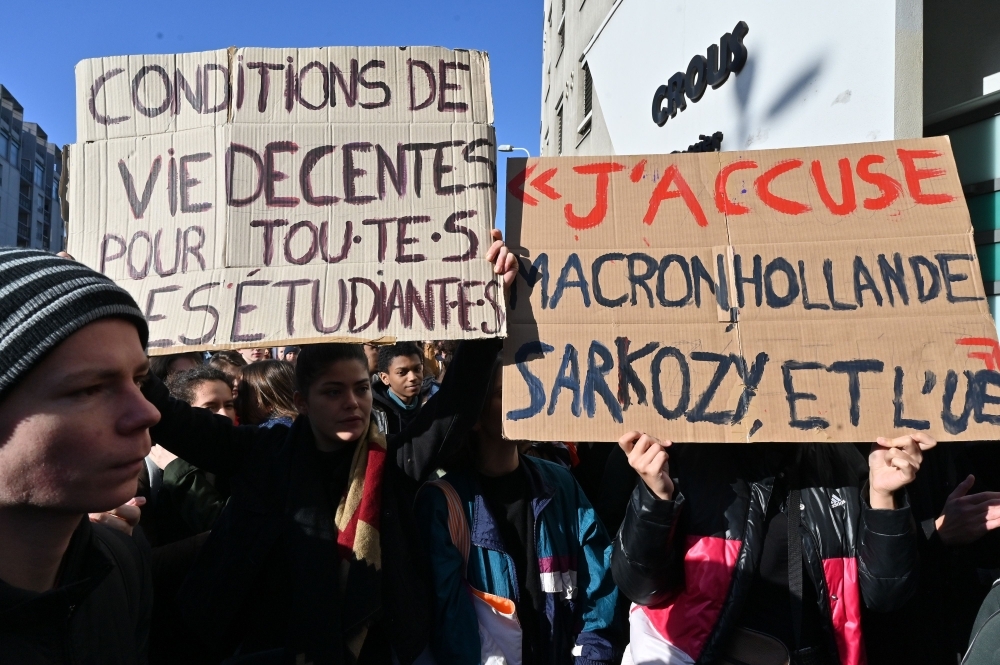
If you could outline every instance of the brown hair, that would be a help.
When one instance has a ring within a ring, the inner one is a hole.
[[[360,363],[367,371],[367,358],[360,344],[329,343],[323,344],[308,345],[301,348],[294,371],[297,389],[306,395],[313,384],[332,364],[345,360],[354,360]]]
[[[165,381],[171,373],[171,366],[174,361],[185,358],[189,358],[200,365],[203,361],[203,356],[201,352],[188,352],[184,353],[164,355],[150,357],[150,372],[155,375],[163,381]]]
[[[258,424],[272,418],[283,417],[295,418],[297,414],[292,398],[295,388],[295,374],[291,364],[277,360],[264,360],[242,367],[242,376],[238,387],[235,405],[241,424]]]
[[[212,367],[221,371],[228,377],[231,388],[235,390],[242,376],[242,371],[248,364],[239,352],[234,350],[223,350],[215,353],[209,360],[207,364]]]

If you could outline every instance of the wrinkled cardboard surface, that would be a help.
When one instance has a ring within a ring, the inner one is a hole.
[[[508,162],[507,242],[521,258],[521,271],[510,299],[509,339],[505,345],[504,430],[507,437],[537,440],[614,441],[633,428],[680,442],[749,442],[864,441],[922,429],[943,440],[992,439],[1000,432],[1000,348],[985,298],[968,213],[947,137],[941,138],[770,151],[515,160]]]
[[[80,142],[71,147],[69,190],[69,253],[108,275],[134,295],[150,322],[151,353],[340,340],[470,338],[505,334],[503,292],[483,255],[489,245],[496,200],[496,156],[487,54],[430,47],[334,47],[310,49],[237,48],[199,53],[98,58],[77,65],[77,117]]]

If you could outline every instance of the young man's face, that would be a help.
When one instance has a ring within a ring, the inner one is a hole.
[[[299,412],[308,415],[312,426],[322,439],[330,442],[349,443],[358,439],[367,431],[372,407],[372,397],[369,374],[366,367],[356,360],[342,360],[332,364],[310,385],[307,396],[299,392],[295,392],[295,403]]]
[[[423,361],[417,354],[412,356],[397,356],[391,361],[387,372],[380,373],[381,380],[388,385],[393,392],[405,402],[408,403],[420,393],[423,377]]]
[[[73,513],[102,512],[118,507],[135,496],[138,476],[151,446],[149,428],[159,422],[159,413],[142,395],[137,384],[148,372],[148,364],[135,325],[118,319],[106,319],[89,324],[66,339],[33,368],[0,403],[0,505],[33,507]]]
[[[267,359],[270,357],[270,348],[252,348],[250,349],[240,349],[239,352],[241,354],[248,364]]]
[[[235,413],[234,400],[231,388],[225,382],[212,380],[200,383],[194,390],[194,398],[191,405],[196,407],[205,408],[219,415],[226,416],[231,420],[235,421]]]

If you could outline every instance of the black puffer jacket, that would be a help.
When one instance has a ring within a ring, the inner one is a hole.
[[[768,445],[676,445],[670,452],[671,474],[677,477],[673,501],[658,500],[640,480],[634,491],[612,555],[612,572],[622,592],[641,606],[656,631],[700,663],[713,663],[739,623],[763,547],[763,524],[775,479],[766,458]],[[847,444],[799,444],[793,464],[799,475],[805,584],[814,583],[819,611],[829,638],[828,648],[846,665],[865,662],[860,622],[861,604],[878,611],[894,610],[906,601],[916,587],[917,545],[915,529],[908,505],[895,510],[873,510],[867,502],[867,464],[856,448]]]
[[[57,587],[45,593],[36,593],[14,588],[0,581],[0,665],[144,665],[147,661],[147,644],[152,606],[152,585],[149,562],[149,549],[140,533],[133,538],[108,527],[92,524],[84,517],[75,532],[65,555]]]
[[[445,441],[460,445],[483,409],[490,369],[501,346],[499,339],[463,343],[439,397],[422,411],[406,433],[388,437],[388,453],[382,484],[380,526],[381,572],[360,590],[348,588],[342,598],[338,588],[340,571],[333,517],[336,508],[326,494],[315,463],[315,444],[307,416],[299,416],[292,428],[235,427],[230,420],[171,398],[162,383],[151,381],[142,390],[163,416],[150,433],[159,444],[201,469],[231,477],[232,495],[179,594],[178,601],[188,625],[221,654],[255,655],[254,663],[293,663],[298,656],[317,665],[343,662],[345,633],[375,617],[378,634],[368,634],[361,657],[365,661],[370,648],[380,650],[374,661],[389,663],[389,645],[403,665],[413,662],[429,641],[431,592],[412,510],[416,491],[448,453]]]

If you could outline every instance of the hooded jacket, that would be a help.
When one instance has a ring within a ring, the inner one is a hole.
[[[659,635],[700,664],[712,663],[720,655],[740,620],[763,547],[763,524],[775,479],[765,460],[766,445],[677,445],[670,450],[671,473],[677,476],[673,501],[659,500],[640,480],[632,495],[623,524],[615,540],[611,568],[621,591],[639,605]],[[799,444],[794,465],[799,474],[804,584],[814,584],[829,649],[843,665],[859,665],[865,661],[860,619],[862,603],[874,611],[890,611],[903,605],[916,588],[917,552],[916,533],[908,504],[895,510],[873,510],[867,500],[867,464],[856,448],[847,444]]]
[[[527,474],[535,525],[532,551],[537,555],[542,589],[546,596],[542,634],[544,662],[555,665],[611,663],[613,655],[611,628],[617,594],[609,569],[611,548],[610,540],[586,497],[570,472],[556,464],[523,456],[519,458]],[[477,590],[516,601],[519,595],[515,564],[504,545],[495,520],[473,474],[455,471],[444,476],[460,496],[471,531],[469,563],[463,575],[463,557],[450,541],[448,505],[440,489],[425,487],[418,497],[417,511],[428,545],[436,593],[434,652],[440,663],[475,665],[480,662],[480,641],[475,611],[463,580]]]
[[[344,591],[350,602],[339,602],[339,573],[333,517],[336,506],[330,504],[314,465],[315,445],[307,416],[299,416],[292,428],[235,427],[230,420],[171,398],[162,384],[153,380],[143,388],[147,398],[160,410],[162,418],[150,433],[160,444],[197,467],[231,477],[232,495],[177,599],[189,626],[222,654],[263,650],[252,645],[269,645],[272,659],[253,662],[293,662],[300,654],[317,665],[343,662],[343,634],[376,618],[385,635],[370,635],[364,644],[391,646],[401,664],[411,663],[428,644],[430,627],[429,588],[412,508],[416,490],[448,452],[446,444],[460,445],[480,412],[487,389],[485,380],[500,348],[499,339],[463,343],[454,367],[454,378],[441,389],[450,397],[423,411],[405,437],[389,437],[382,489],[380,522],[381,562],[380,588]]]
[[[152,587],[148,547],[141,535],[133,538],[111,528],[93,524],[84,516],[71,540],[64,558],[57,586],[48,592],[37,593],[15,588],[0,581],[0,665],[68,665],[98,663],[102,665],[144,665],[147,661],[148,638],[152,605]]]

